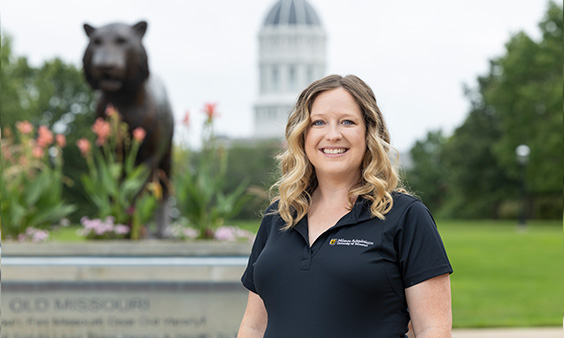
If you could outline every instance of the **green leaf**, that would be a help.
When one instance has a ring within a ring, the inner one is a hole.
[[[31,206],[35,204],[42,194],[45,187],[48,183],[49,177],[45,175],[39,174],[32,182],[28,188],[28,190],[26,193],[26,197],[25,201],[26,205]]]

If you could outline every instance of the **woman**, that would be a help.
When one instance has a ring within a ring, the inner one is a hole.
[[[242,282],[249,291],[248,303],[240,328],[238,337],[322,338],[405,337],[410,319],[416,337],[451,337],[450,274],[452,270],[432,217],[423,204],[400,189],[398,174],[389,157],[391,150],[389,134],[373,93],[369,86],[356,76],[332,75],[310,84],[300,95],[286,127],[287,150],[279,157],[283,176],[276,185],[279,195],[267,210],[257,235]]]

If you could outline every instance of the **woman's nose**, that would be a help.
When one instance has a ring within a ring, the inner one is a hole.
[[[330,125],[327,131],[326,138],[326,139],[331,141],[338,140],[342,138],[342,135],[340,129],[338,125]]]

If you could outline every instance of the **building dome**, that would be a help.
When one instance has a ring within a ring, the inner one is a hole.
[[[278,0],[268,12],[259,33],[259,95],[254,105],[255,128],[254,139],[264,139],[283,138],[286,124],[290,113],[300,92],[315,80],[325,76],[326,60],[326,34],[316,11],[304,0]]]
[[[317,14],[311,5],[310,5],[304,0],[279,0],[272,8],[265,19],[264,26],[295,25],[317,26],[321,26],[321,23]]]

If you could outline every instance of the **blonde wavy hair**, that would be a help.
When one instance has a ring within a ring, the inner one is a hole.
[[[397,167],[399,156],[397,152],[390,144],[390,136],[372,90],[365,82],[356,76],[350,75],[343,77],[339,75],[331,75],[312,83],[301,93],[292,112],[289,117],[285,132],[286,150],[277,157],[281,171],[281,177],[271,188],[271,192],[277,191],[277,196],[273,197],[272,202],[278,201],[278,208],[273,213],[279,213],[287,225],[281,229],[286,230],[291,228],[308,213],[311,202],[311,196],[318,184],[314,168],[308,159],[305,152],[305,135],[310,125],[310,111],[314,101],[320,93],[337,88],[343,88],[351,94],[361,109],[366,128],[366,144],[367,148],[361,166],[361,181],[348,192],[349,202],[348,208],[352,210],[354,198],[359,195],[371,202],[370,210],[373,216],[383,220],[393,205],[392,192],[397,190],[405,192],[400,186],[400,178]],[[395,156],[395,161],[390,160],[393,152]]]

